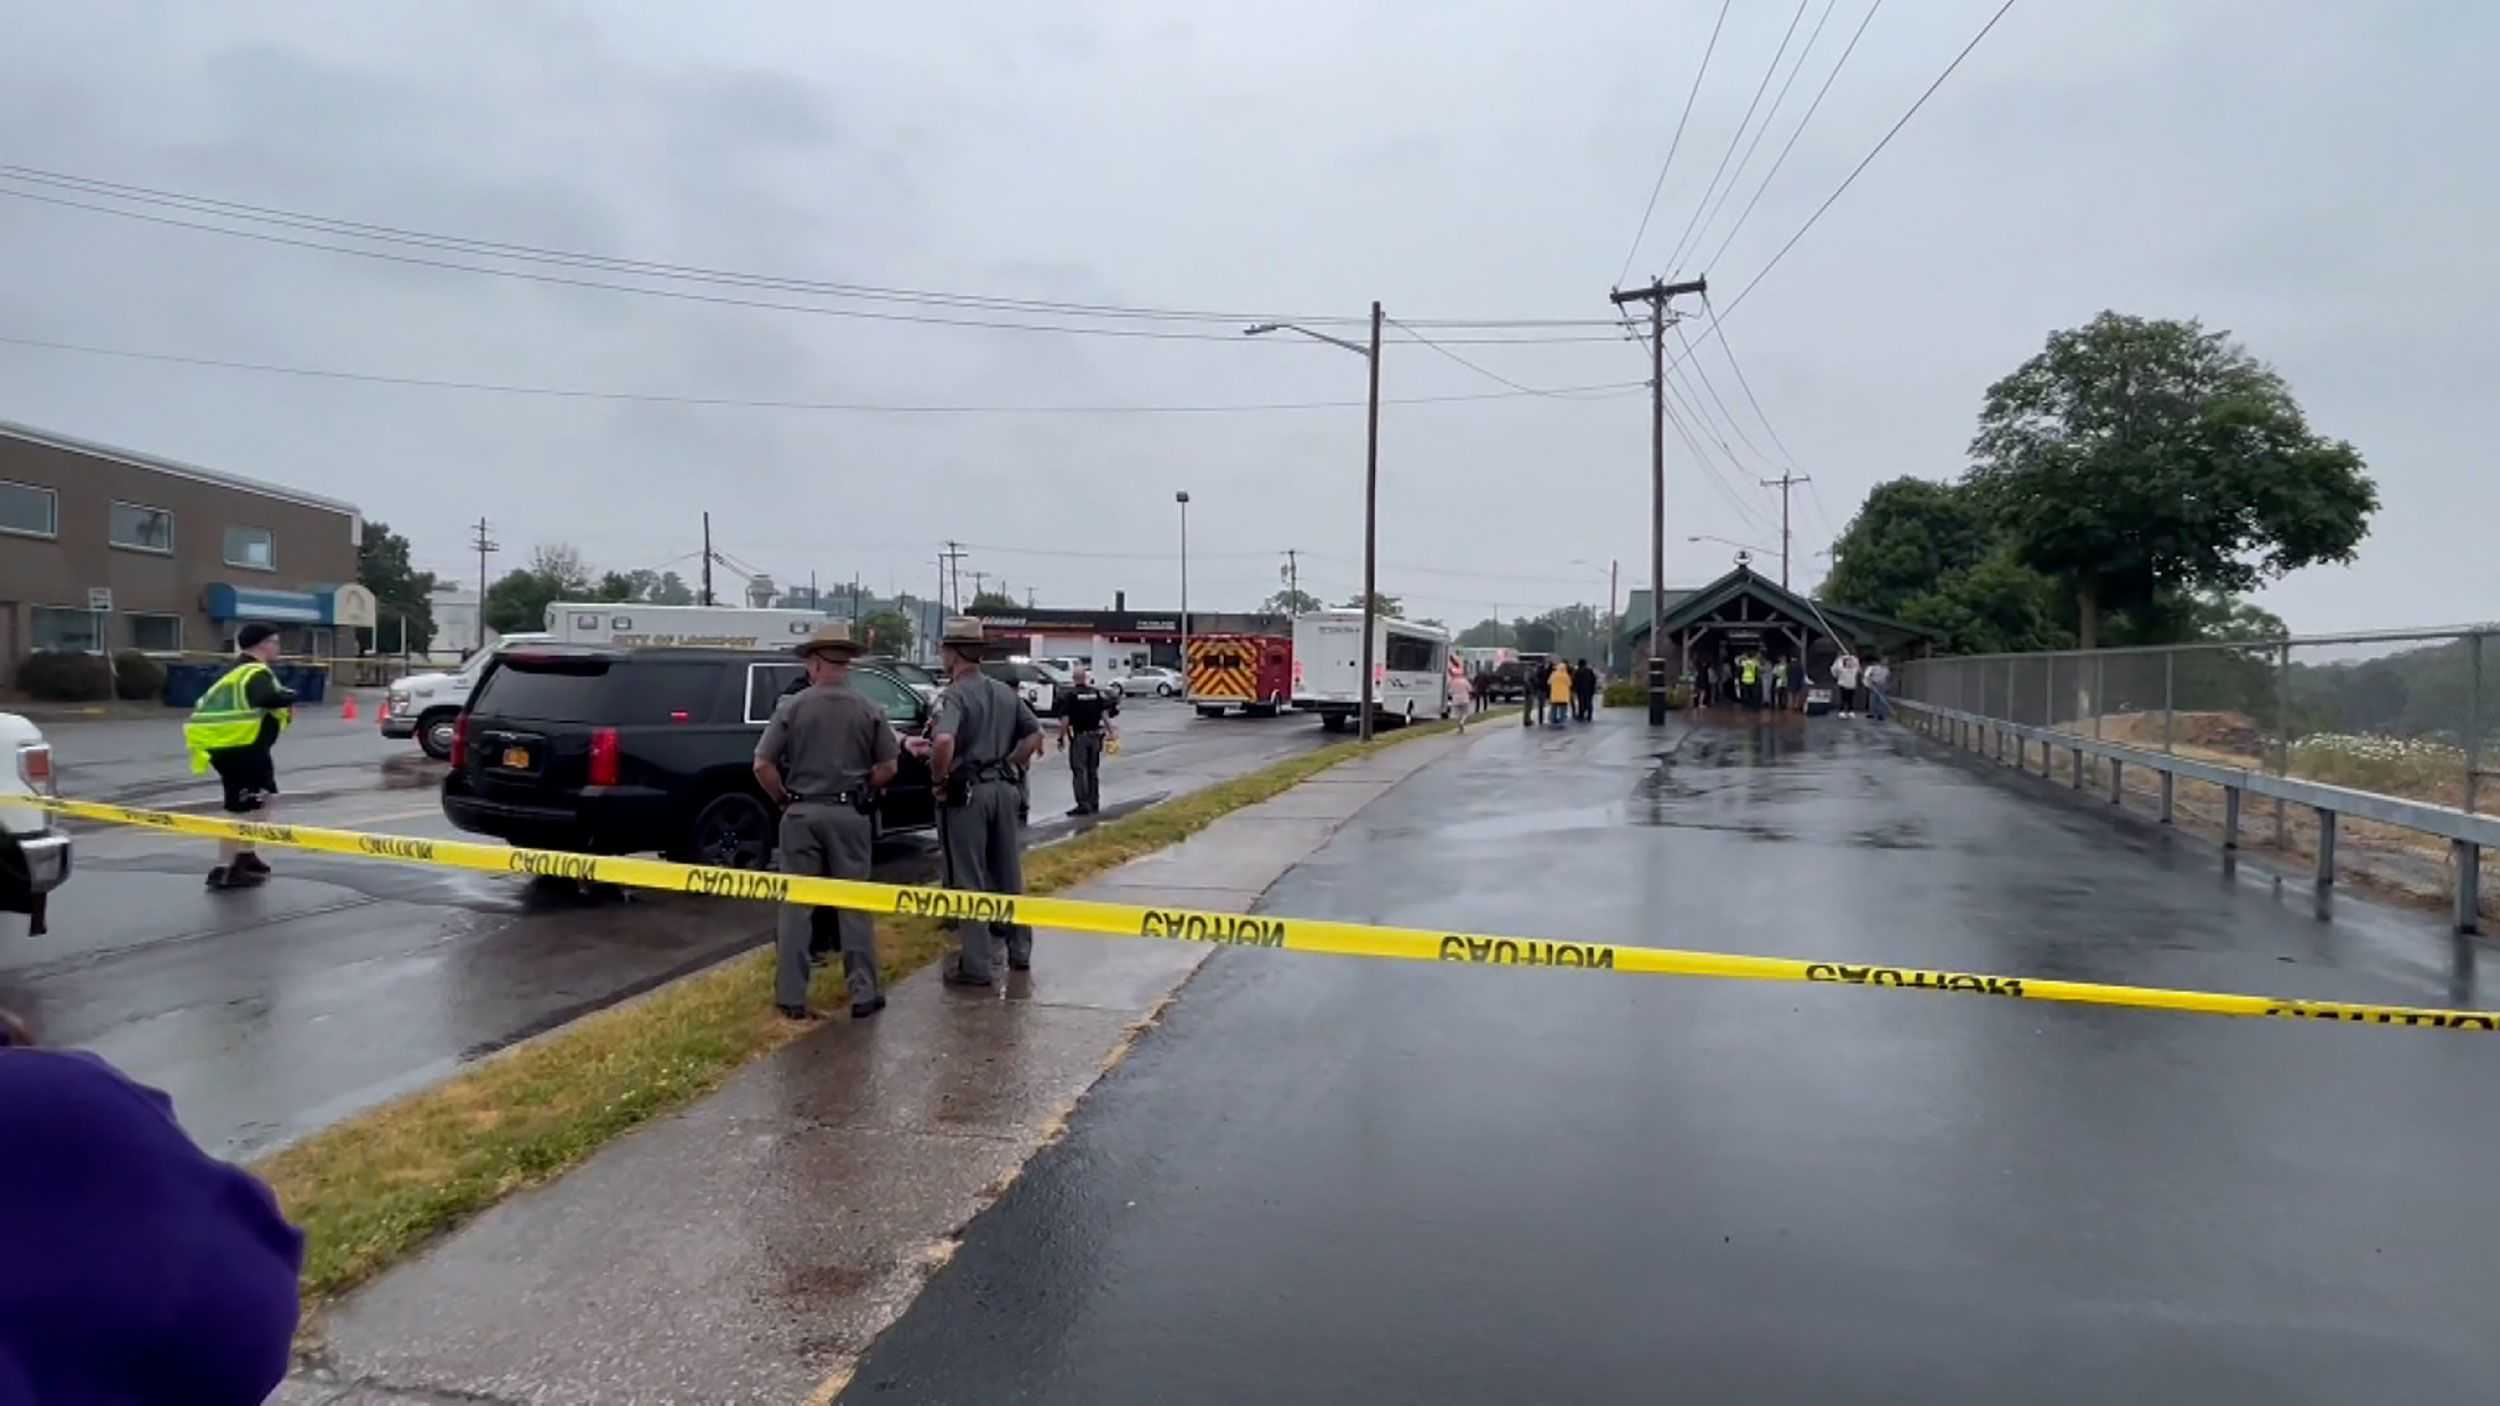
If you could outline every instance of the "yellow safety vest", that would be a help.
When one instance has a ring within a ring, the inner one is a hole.
[[[249,706],[247,689],[254,676],[272,674],[267,665],[255,660],[240,664],[223,675],[202,694],[185,725],[184,735],[194,773],[209,770],[209,752],[252,745],[258,740],[264,715],[276,716],[281,732],[291,722],[287,710],[265,710]]]
[[[1758,670],[1758,663],[1750,656],[1741,661],[1742,682],[1749,686],[1757,682]]]

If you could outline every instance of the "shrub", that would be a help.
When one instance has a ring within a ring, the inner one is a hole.
[[[103,701],[113,696],[113,676],[110,662],[100,655],[60,652],[34,652],[21,661],[18,676],[19,685],[29,696],[42,701],[69,702]]]
[[[161,698],[166,682],[166,669],[158,661],[136,650],[126,650],[114,656],[113,667],[117,696],[125,700],[141,701]]]
[[[1607,707],[1638,707],[1646,705],[1647,695],[1646,686],[1638,680],[1618,679],[1605,684],[1602,694],[1602,704]],[[1670,697],[1671,706],[1682,706],[1673,702],[1674,694],[1671,690]]]

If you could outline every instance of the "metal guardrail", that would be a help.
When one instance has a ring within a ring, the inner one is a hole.
[[[2459,933],[2479,930],[2479,870],[2482,846],[2500,846],[2500,818],[2435,804],[2207,762],[2049,728],[2015,723],[1915,700],[1887,700],[1922,735],[2003,761],[2010,742],[2017,771],[2027,771],[2031,745],[2041,746],[2041,775],[2047,778],[2055,749],[2071,753],[2073,785],[2080,790],[2084,777],[2083,757],[2096,757],[2109,764],[2109,801],[2123,802],[2123,769],[2132,764],[2160,776],[2160,821],[2173,823],[2176,779],[2184,777],[2221,787],[2225,797],[2223,848],[2237,850],[2244,796],[2254,795],[2314,809],[2319,827],[2315,881],[2321,889],[2334,885],[2337,818],[2351,816],[2445,838],[2450,842],[2455,873],[2452,919]]]

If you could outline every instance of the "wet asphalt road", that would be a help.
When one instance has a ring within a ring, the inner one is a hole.
[[[2500,1051],[2473,1036],[2176,1015],[1862,989],[1398,964],[1225,949],[990,1212],[851,1379],[846,1402],[2307,1401],[2486,1398],[2500,1361],[2489,1318],[2500,1275],[2485,1171],[2500,1146],[2487,1109]],[[1663,765],[1645,726],[1611,715],[1595,729],[1493,735],[1379,800],[1270,892],[1263,910],[1486,931],[2381,1001],[2494,1004],[2479,943],[2447,937],[2434,919],[2340,899],[2322,922],[2304,885],[2221,868],[2213,851],[1854,721],[1701,728]]]
[[[51,934],[30,939],[23,918],[0,916],[0,1004],[27,1017],[47,1043],[92,1049],[173,1097],[179,1117],[203,1145],[233,1157],[249,1154],[441,1077],[460,1063],[770,939],[771,909],[674,895],[604,895],[469,872],[271,850],[278,878],[258,891],[211,895],[200,887],[213,847],[142,831],[80,825],[74,878],[52,900]],[[285,820],[438,839],[460,835],[439,812],[440,768],[408,742],[380,738],[368,696],[362,721],[344,722],[334,706],[305,712],[279,749]],[[1321,744],[1323,733],[1310,718],[1199,720],[1178,703],[1138,700],[1125,710],[1123,753],[1104,768],[1106,814],[1113,815]],[[60,761],[64,794],[152,807],[215,810],[215,778],[191,776],[179,749],[178,719],[45,723]],[[1034,774],[1032,843],[1073,834],[1065,758],[1049,752]],[[901,835],[879,851],[878,878],[915,883],[937,873],[934,844],[924,835]]]

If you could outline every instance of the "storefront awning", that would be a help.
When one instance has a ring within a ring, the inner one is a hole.
[[[208,585],[203,594],[204,611],[214,620],[256,620],[270,623],[370,627],[375,623],[375,603],[370,591],[355,582],[309,591],[291,591],[237,586],[221,582]]]

